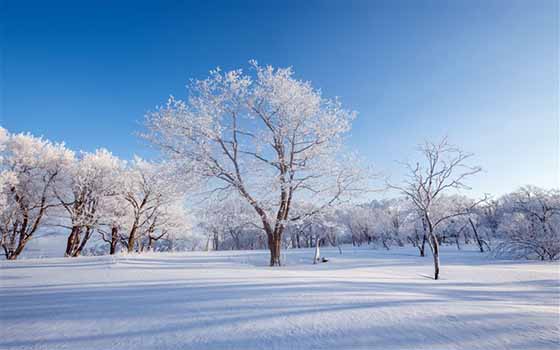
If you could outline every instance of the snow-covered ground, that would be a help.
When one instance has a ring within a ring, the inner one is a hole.
[[[323,249],[322,254],[332,259],[327,264],[311,265],[312,250],[292,250],[285,253],[287,265],[280,268],[266,267],[267,252],[200,252],[135,256],[34,259],[0,263],[0,349],[354,349],[556,349],[560,348],[559,265],[551,263],[498,261],[471,250],[457,252],[451,247],[444,249],[442,257],[442,280],[431,280],[431,257],[420,258],[414,250],[405,248],[388,251],[346,248],[342,256],[334,249]]]

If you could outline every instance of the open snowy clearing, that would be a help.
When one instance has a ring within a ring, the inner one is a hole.
[[[311,265],[312,250],[287,250],[283,257],[288,265],[278,268],[266,267],[268,253],[264,251],[158,254],[137,256],[34,259],[1,263],[0,290],[0,349],[342,349],[556,349],[560,348],[559,265],[552,263],[498,261],[471,250],[457,252],[451,246],[443,249],[441,281],[432,281],[431,257],[420,258],[412,248],[394,249],[390,251],[346,248],[341,256],[336,249],[325,249],[321,252],[332,260],[325,264]]]

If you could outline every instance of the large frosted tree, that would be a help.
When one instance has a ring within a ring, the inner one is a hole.
[[[316,204],[314,211],[319,211],[357,189],[355,185],[364,174],[352,169],[351,162],[341,162],[340,157],[343,135],[350,130],[354,112],[344,109],[338,99],[327,99],[308,82],[295,79],[291,68],[277,69],[259,66],[256,62],[251,62],[252,68],[250,75],[238,70],[223,72],[219,69],[214,70],[207,79],[194,81],[190,84],[188,100],[184,101],[171,97],[167,104],[147,116],[147,126],[149,131],[145,136],[170,158],[195,170],[197,174],[208,180],[208,185],[214,190],[237,192],[257,213],[268,240],[271,266],[280,265],[280,254],[283,231],[289,221],[300,219],[300,215],[311,215],[315,212],[293,215],[290,210],[297,197],[312,200]]]
[[[58,203],[54,195],[53,189],[64,168],[73,162],[74,154],[66,148],[63,144],[55,143],[27,134],[10,134],[4,129],[0,127],[0,243],[6,259],[15,260],[23,251],[26,245],[44,224],[47,216]]]

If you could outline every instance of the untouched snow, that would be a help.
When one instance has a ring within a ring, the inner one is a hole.
[[[0,349],[345,349],[556,349],[560,348],[559,265],[552,263],[498,261],[472,250],[458,251],[446,246],[442,254],[442,280],[431,280],[431,257],[420,258],[414,249],[406,248],[388,251],[346,248],[342,256],[334,249],[322,249],[322,254],[332,259],[326,264],[312,265],[313,250],[292,250],[285,253],[286,266],[275,268],[266,267],[267,252],[201,252],[136,256],[35,259],[0,263]]]

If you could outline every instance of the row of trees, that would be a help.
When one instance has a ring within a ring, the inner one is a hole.
[[[211,199],[209,206],[196,212],[196,231],[209,236],[205,246],[216,249],[269,248],[271,266],[281,265],[281,246],[318,246],[323,242],[336,245],[340,242],[380,244],[386,248],[411,242],[423,255],[427,244],[434,259],[434,278],[439,277],[439,245],[452,239],[459,246],[461,238],[476,241],[481,250],[490,248],[488,240],[501,237],[497,251],[521,256],[557,259],[558,192],[524,188],[524,195],[514,194],[490,203],[487,198],[472,200],[457,194],[468,188],[467,181],[481,169],[470,165],[472,156],[446,142],[421,144],[419,162],[406,165],[406,179],[401,183],[388,182],[385,186],[404,199],[359,205],[360,196],[369,193],[373,176],[366,164],[344,148],[344,139],[357,113],[343,107],[339,100],[326,98],[308,82],[296,79],[291,68],[262,67],[252,60],[249,74],[237,69],[226,73],[216,68],[207,79],[191,81],[187,100],[171,99],[146,116],[146,132],[141,136],[161,151],[166,161],[158,164],[138,159],[125,163],[104,150],[76,154],[65,147],[30,135],[11,135],[2,129],[0,146],[1,158],[0,193],[2,246],[8,259],[16,258],[47,217],[69,230],[66,255],[77,257],[95,232],[109,245],[109,252],[114,253],[119,245],[130,252],[152,249],[157,241],[166,236],[188,232],[188,222],[184,207],[185,193],[195,182],[197,189]]]
[[[455,245],[459,250],[464,245],[474,245],[482,252],[488,252],[510,258],[521,258],[545,260],[556,260],[560,258],[560,192],[556,190],[547,190],[532,186],[527,186],[494,200],[488,199],[483,202],[461,195],[445,195],[440,197],[429,214],[435,223],[433,232],[438,244]],[[282,244],[283,248],[311,248],[317,245],[339,247],[343,244],[357,246],[370,246],[385,249],[410,245],[416,247],[420,256],[425,256],[430,244],[428,226],[424,216],[412,201],[405,196],[391,199],[377,200],[357,205],[349,204],[330,208],[319,214],[288,224]],[[219,250],[258,249],[266,248],[265,232],[258,225],[258,219],[244,202],[238,199],[231,199],[217,202],[204,209],[206,216],[199,216],[193,229],[200,233],[199,249]],[[298,211],[299,204],[293,210]]]
[[[10,134],[1,128],[2,171],[1,176],[1,241],[6,259],[15,259],[38,230],[45,227],[64,228],[68,233],[66,256],[79,256],[94,235],[96,242],[105,242],[101,251],[112,254],[123,248],[127,252],[153,250],[159,240],[177,237],[191,238],[191,249],[262,249],[268,247],[267,235],[254,208],[240,197],[232,196],[212,201],[189,216],[184,205],[186,190],[193,187],[184,185],[186,179],[177,176],[178,170],[168,163],[151,163],[138,158],[126,163],[104,150],[76,155],[64,146],[25,134]],[[431,201],[428,214],[417,203],[412,195],[361,204],[340,203],[323,208],[305,201],[294,201],[290,207],[296,220],[287,221],[280,246],[287,248],[314,247],[320,245],[375,245],[387,249],[408,244],[417,247],[421,256],[425,255],[426,247],[430,247],[434,257],[440,244],[455,244],[459,250],[462,244],[477,244],[481,252],[491,250],[495,253],[510,257],[554,260],[560,258],[560,191],[527,186],[496,200],[474,200],[465,196],[441,194]],[[410,180],[408,189],[415,183]],[[191,220],[196,226],[191,230]],[[415,167],[413,174],[419,174]]]
[[[27,134],[11,134],[0,128],[0,224],[1,244],[6,260],[16,259],[23,251],[26,245],[40,229],[51,228],[68,230],[68,236],[65,255],[75,257],[80,255],[94,234],[101,240],[107,243],[107,252],[113,254],[121,247],[129,252],[153,249],[155,242],[166,236],[187,233],[189,224],[184,203],[184,186],[173,180],[169,164],[150,162],[137,158],[129,162],[122,161],[104,149],[90,153],[76,153],[66,148],[64,144],[55,143]]]
[[[254,210],[266,235],[267,245],[270,250],[270,266],[280,265],[280,250],[288,228],[300,225],[318,216],[324,215],[336,205],[340,205],[346,198],[367,192],[367,179],[371,178],[368,171],[358,166],[356,159],[345,159],[341,143],[356,113],[343,108],[339,100],[325,98],[307,82],[295,79],[291,68],[277,69],[269,66],[263,67],[252,61],[250,75],[238,70],[226,72],[216,69],[206,80],[194,80],[189,87],[189,97],[185,100],[169,99],[166,105],[149,114],[146,119],[147,133],[143,136],[161,150],[170,161],[187,165],[208,180],[212,191],[232,193]],[[469,165],[472,155],[450,145],[444,140],[439,143],[427,143],[420,148],[422,161],[407,165],[407,179],[401,184],[387,183],[388,187],[399,192],[409,200],[422,223],[422,248],[427,241],[434,259],[434,278],[439,278],[439,249],[438,228],[454,218],[468,215],[487,199],[482,198],[459,208],[451,214],[436,218],[434,212],[444,195],[469,188],[465,181],[480,172],[480,168]],[[214,246],[219,247],[219,241],[214,237]],[[297,203],[313,203],[313,205],[297,205]]]

